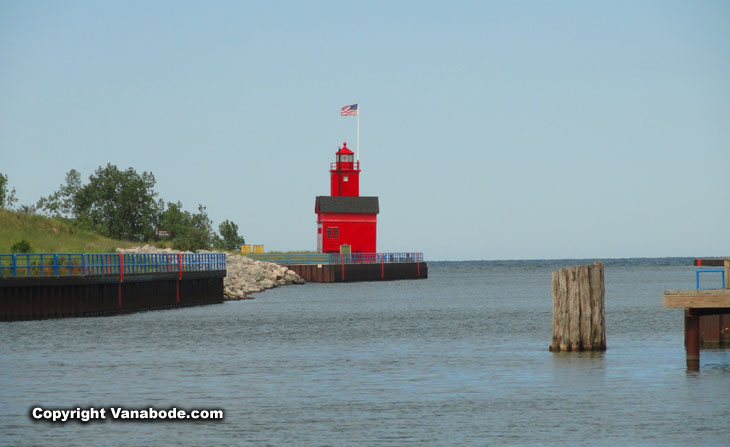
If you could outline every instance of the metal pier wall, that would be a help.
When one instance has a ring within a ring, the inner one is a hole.
[[[412,262],[408,263],[401,262],[397,263],[344,264],[312,264],[306,265],[298,264],[285,266],[294,271],[307,281],[324,283],[337,282],[376,281],[411,279],[426,279],[428,275],[428,264],[424,262]]]
[[[226,274],[225,270],[213,271],[185,272],[143,274],[125,274],[122,280],[114,276],[80,276],[0,278],[0,321],[29,320],[53,318],[110,315],[157,309],[165,309],[223,302],[223,279]]]

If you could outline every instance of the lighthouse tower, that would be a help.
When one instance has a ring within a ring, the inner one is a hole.
[[[336,153],[336,162],[330,164],[331,190],[330,196],[359,196],[359,176],[360,172],[359,165],[359,161],[354,161],[354,153],[348,149],[345,142],[342,147]]]
[[[343,147],[336,152],[336,161],[330,165],[330,196],[317,196],[315,203],[315,212],[317,216],[317,251],[324,253],[338,253],[342,252],[361,253],[376,253],[377,216],[379,209],[378,197],[360,197],[359,192],[359,176],[361,171],[352,151],[343,142]]]

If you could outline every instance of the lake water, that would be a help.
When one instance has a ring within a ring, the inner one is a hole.
[[[7,445],[366,445],[647,445],[730,445],[730,350],[702,350],[700,372],[686,371],[683,343],[683,311],[662,308],[664,289],[694,289],[694,266],[686,259],[606,260],[606,317],[608,350],[604,353],[549,353],[552,334],[551,272],[567,264],[587,264],[593,261],[430,262],[428,280],[339,284],[311,284],[279,288],[258,294],[255,300],[111,317],[0,323],[0,444]],[[224,421],[103,421],[61,424],[31,420],[30,408],[168,408],[225,410]]]

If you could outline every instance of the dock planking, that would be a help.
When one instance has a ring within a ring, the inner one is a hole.
[[[664,292],[664,308],[691,308],[695,309],[718,308],[727,308],[730,313],[730,289],[711,289],[707,290],[670,290]]]

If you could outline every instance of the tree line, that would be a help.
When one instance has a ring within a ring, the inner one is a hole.
[[[170,236],[173,248],[180,250],[218,249],[237,250],[246,241],[238,233],[238,227],[233,221],[225,220],[218,226],[218,233],[212,230],[213,224],[203,205],[199,205],[196,214],[185,210],[181,202],[165,202],[154,189],[156,182],[154,175],[150,172],[137,173],[132,167],[122,171],[110,163],[104,167],[100,167],[89,177],[88,182],[84,183],[79,172],[73,169],[66,173],[65,182],[54,192],[40,199],[35,205],[21,205],[15,209],[20,212],[43,214],[50,217],[60,218],[74,225],[114,239],[138,241],[156,241],[160,239],[159,231],[166,231]],[[0,172],[0,209],[13,209],[17,201],[14,188],[10,191],[7,177]]]

